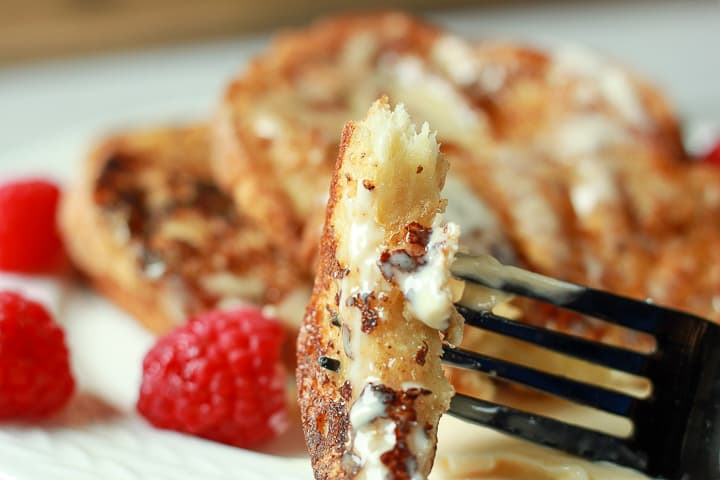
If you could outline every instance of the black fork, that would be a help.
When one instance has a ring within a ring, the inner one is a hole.
[[[651,476],[675,480],[720,480],[720,327],[704,319],[679,311],[546,277],[514,267],[501,265],[491,257],[459,255],[451,270],[456,277],[490,288],[530,298],[652,335],[656,341],[656,350],[646,354],[598,343],[524,324],[487,312],[457,306],[467,324],[541,346],[550,350],[649,379],[652,383],[652,394],[643,399],[458,348],[445,347],[443,361],[450,366],[481,371],[588,406],[628,418],[634,426],[630,436],[621,438],[494,403],[459,394],[453,399],[450,410],[453,415],[521,438],[595,461],[607,461],[639,470]]]

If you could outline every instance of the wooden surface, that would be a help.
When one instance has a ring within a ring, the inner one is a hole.
[[[350,9],[401,7],[413,11],[476,3],[471,0],[390,0],[349,1],[345,0],[152,0],[0,0],[0,63],[43,57],[54,57],[115,49],[152,45],[166,44],[177,41],[218,37],[305,22],[319,15]]]

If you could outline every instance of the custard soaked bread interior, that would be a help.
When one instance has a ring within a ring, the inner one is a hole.
[[[463,322],[452,305],[461,295],[462,285],[450,277],[449,266],[457,249],[459,228],[443,221],[445,202],[440,195],[448,165],[426,123],[418,131],[401,105],[392,110],[385,99],[375,102],[364,121],[346,124],[334,173],[320,251],[321,261],[312,297],[298,341],[297,379],[305,434],[317,479],[368,478],[423,479],[430,472],[435,452],[439,417],[446,411],[454,391],[444,375],[440,362],[442,335],[450,342],[459,342]]]

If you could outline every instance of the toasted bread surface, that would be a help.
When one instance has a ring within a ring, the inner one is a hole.
[[[245,216],[238,212],[227,195],[215,186],[209,168],[208,131],[203,125],[132,132],[116,135],[102,142],[89,156],[81,180],[64,195],[60,209],[60,224],[66,246],[73,261],[100,290],[154,331],[163,332],[204,310],[236,302],[277,303],[302,283],[286,256],[273,247]]]

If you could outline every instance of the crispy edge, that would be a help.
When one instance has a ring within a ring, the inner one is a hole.
[[[324,306],[333,300],[336,279],[340,276],[340,266],[336,257],[336,239],[332,218],[339,195],[338,178],[347,147],[355,129],[354,122],[348,122],[343,129],[341,145],[333,176],[320,249],[320,263],[311,301],[306,310],[304,321],[299,333],[297,345],[298,354],[296,376],[303,428],[316,480],[351,479],[352,473],[343,468],[343,457],[345,453],[349,423],[347,403],[350,399],[349,391],[343,395],[339,377],[318,366],[318,358],[330,350],[329,342],[331,322]]]

